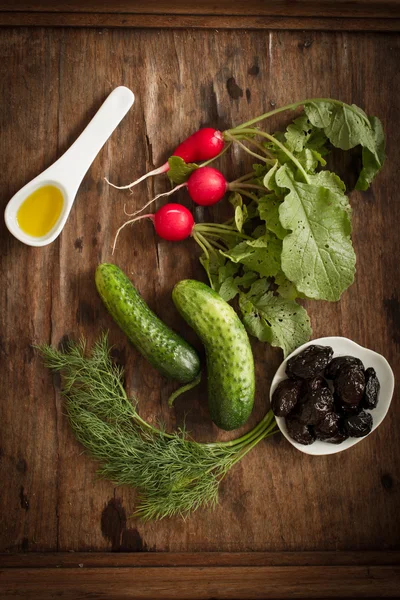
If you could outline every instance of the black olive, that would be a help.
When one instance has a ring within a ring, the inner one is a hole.
[[[380,387],[380,383],[378,378],[374,369],[370,367],[366,369],[365,374],[365,388],[364,395],[363,399],[361,403],[363,408],[369,409],[373,409],[377,406],[379,395]]]
[[[300,422],[307,425],[316,425],[329,413],[333,411],[333,407],[334,401],[333,396],[330,390],[326,388],[319,388],[309,393],[305,402],[298,405],[292,413],[295,418]]]
[[[334,437],[339,434],[340,428],[340,416],[333,412],[331,412],[326,414],[320,422],[315,426],[314,431],[316,435],[317,439],[326,440]]]
[[[313,443],[315,439],[315,436],[311,429],[297,420],[290,417],[286,419],[286,421],[288,432],[291,438],[297,442],[304,445],[309,445]]]
[[[365,387],[365,376],[363,371],[357,365],[345,366],[341,368],[334,382],[335,392],[338,398],[342,404],[359,404],[363,398]]]
[[[364,366],[361,360],[355,357],[351,356],[340,356],[332,359],[332,360],[329,364],[325,370],[325,376],[329,379],[336,379],[342,367],[353,366],[357,366],[360,370],[364,370]]]
[[[289,377],[295,379],[310,379],[315,377],[324,370],[330,361],[333,355],[333,351],[331,347],[326,346],[310,345],[305,350],[288,360],[286,368],[286,372]]]
[[[372,430],[373,420],[371,414],[363,411],[357,415],[348,417],[345,420],[345,430],[349,435],[351,437],[363,437],[367,435]]]
[[[274,391],[272,396],[271,405],[272,410],[275,415],[281,417],[287,416],[293,409],[297,403],[302,393],[303,381],[287,379],[280,382]]]

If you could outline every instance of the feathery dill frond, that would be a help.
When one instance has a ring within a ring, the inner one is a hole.
[[[252,431],[229,443],[198,443],[188,438],[184,428],[171,434],[154,427],[142,419],[137,411],[137,400],[128,398],[123,386],[124,373],[122,368],[112,362],[107,334],[103,334],[87,357],[85,340],[81,339],[78,343],[69,342],[61,352],[46,344],[37,347],[41,354],[47,367],[62,374],[62,392],[65,398],[65,408],[68,419],[76,438],[86,449],[90,455],[101,463],[99,474],[119,485],[129,485],[138,489],[139,503],[135,514],[144,520],[159,519],[176,515],[184,517],[201,507],[213,507],[217,504],[219,484],[231,467],[262,439],[276,432],[273,415],[269,412]]]

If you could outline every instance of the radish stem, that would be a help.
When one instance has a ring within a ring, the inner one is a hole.
[[[267,159],[266,158],[252,151],[248,148],[240,141],[232,135],[227,132],[225,132],[225,134],[228,138],[229,139],[233,141],[243,148],[246,152],[259,160],[263,161],[264,163]]]
[[[297,159],[281,142],[271,135],[265,132],[257,130],[250,129],[246,129],[243,131],[250,133],[257,133],[257,135],[261,136],[267,139],[282,150],[298,168],[302,174],[304,179],[306,183],[311,183],[306,172],[299,161]]]
[[[237,132],[243,133],[242,130],[247,128],[257,123],[274,115],[291,109],[294,110],[300,106],[304,105],[305,103],[322,102],[327,102],[341,106],[345,104],[340,101],[328,98],[311,98],[313,99],[302,100],[298,102],[286,105],[263,114],[240,125],[232,129],[228,130],[224,132],[224,136]],[[346,104],[346,107],[356,113],[358,116],[363,118],[370,128],[371,124],[366,116],[362,115],[351,106]]]
[[[240,189],[246,188],[247,189],[253,189],[257,190],[266,191],[266,189],[264,186],[260,186],[255,184],[249,184],[241,183],[237,185],[233,183],[229,184],[229,190],[234,191],[239,191],[240,193]]]

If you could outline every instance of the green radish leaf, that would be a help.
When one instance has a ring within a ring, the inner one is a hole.
[[[355,105],[340,104],[327,102],[312,102],[304,104],[304,109],[312,124],[317,127],[323,128],[324,132],[330,141],[334,146],[343,150],[348,150],[358,145],[366,147],[373,147],[374,143],[372,133],[372,129],[367,116],[360,108]]]
[[[318,152],[320,156],[324,156],[329,153],[329,150],[325,147],[328,140],[323,130],[315,127],[313,127],[310,136],[305,144],[305,148]]]
[[[364,111],[355,105],[347,105],[343,103],[321,102],[305,102],[304,109],[313,125],[322,129],[330,141],[336,147],[346,151],[360,144],[363,149],[362,155],[363,167],[356,185],[356,189],[366,190],[382,166],[385,159],[385,145],[383,128],[379,120],[375,117],[367,117]]]
[[[289,300],[294,300],[297,298],[307,298],[303,293],[299,292],[293,282],[289,281],[282,270],[274,277],[274,282],[277,287],[276,292],[282,297]]]
[[[241,207],[240,206],[236,206],[235,210],[235,214],[234,218],[236,227],[238,231],[238,232],[242,232],[243,225],[246,219],[245,211],[246,212],[247,212],[245,206]]]
[[[229,196],[229,201],[235,209],[237,206],[242,207],[243,205],[243,200],[241,194],[237,192],[232,192]]]
[[[379,119],[375,117],[369,117],[373,133],[374,144],[372,149],[363,147],[362,156],[363,167],[356,184],[355,189],[364,191],[367,190],[372,181],[376,175],[382,168],[385,158],[385,139],[382,125]]]
[[[197,164],[193,163],[186,163],[183,159],[178,156],[171,156],[168,160],[169,167],[168,176],[171,182],[171,183],[180,184],[186,182],[193,171],[199,168]]]
[[[367,147],[373,146],[373,139],[370,125],[365,121],[364,116],[355,105],[352,105],[353,110],[346,106],[337,106],[333,112],[332,117],[328,125],[323,129],[328,138],[335,147],[340,148],[344,150],[348,150],[360,144]]]
[[[342,207],[343,196],[321,186],[302,183],[295,180],[292,173],[286,166],[282,166],[275,177],[278,185],[289,190],[279,211],[280,219],[283,227],[291,231],[283,240],[282,255],[282,269],[289,280],[293,282],[298,290],[310,298],[337,301],[343,292],[354,281],[355,265],[355,255],[350,236],[351,228],[349,213]]]
[[[241,276],[239,276],[235,277],[235,284],[242,287],[247,289],[248,288],[258,279],[259,279],[259,274],[252,271],[247,271]]]
[[[314,101],[312,102],[306,102],[304,106],[304,110],[310,121],[315,127],[322,129],[329,126],[331,120],[335,105],[330,102],[321,101],[319,102]]]
[[[315,174],[310,174],[309,177],[310,182],[317,186],[321,186],[328,189],[333,192],[336,196],[342,207],[347,212],[350,217],[352,212],[350,203],[348,198],[345,194],[345,185],[338,175],[331,171],[323,170]]]
[[[274,295],[269,289],[269,282],[265,279],[260,279],[253,284],[247,293],[239,293],[239,305],[242,315],[243,322],[249,333],[264,342],[268,342],[273,346],[282,348],[285,357],[296,348],[310,339],[312,332],[309,319],[306,310],[295,302]]]
[[[323,186],[329,189],[333,192],[337,194],[344,194],[346,188],[344,183],[336,173],[327,170],[323,170],[315,174],[311,174],[309,177],[310,181],[315,185]]]
[[[271,167],[269,164],[265,163],[262,164],[256,163],[252,165],[254,173],[254,178],[261,181],[260,185],[262,185],[262,180]]]
[[[230,278],[225,279],[220,288],[218,292],[221,297],[227,302],[233,299],[237,294],[239,290],[235,282],[233,277],[228,277]]]
[[[221,285],[226,279],[227,279],[231,277],[237,273],[240,267],[240,265],[227,261],[224,265],[219,267],[218,270],[218,280]]]
[[[267,229],[275,234],[281,241],[286,235],[288,233],[282,226],[279,219],[279,208],[282,201],[274,194],[267,194],[267,195],[260,197],[258,201],[258,212],[260,217],[265,223]]]
[[[305,145],[309,138],[311,133],[312,127],[308,118],[305,114],[303,114],[293,121],[287,128],[285,134],[286,141],[286,145],[291,152],[300,152],[304,149]]]
[[[263,236],[258,238],[253,241],[242,241],[227,252],[220,251],[222,255],[235,263],[241,263],[249,269],[265,277],[274,276],[280,269],[280,257],[282,249],[282,241],[267,232]]]
[[[265,188],[279,194],[281,191],[277,185],[275,180],[275,176],[278,169],[280,165],[278,160],[276,160],[273,166],[268,170],[263,179],[263,184]]]
[[[295,156],[307,173],[310,173],[315,171],[319,165],[324,166],[326,165],[326,161],[318,151],[307,148],[305,148],[300,152],[295,154]]]
[[[231,275],[224,279],[223,279],[218,293],[227,302],[231,300],[240,292],[239,287],[248,288],[259,278],[259,274],[249,271],[240,276],[234,277]],[[236,264],[228,261],[226,267],[220,268],[220,274],[222,270],[226,273],[235,273],[240,268],[240,264]],[[228,271],[229,264],[230,267]],[[221,275],[220,280],[221,282]]]

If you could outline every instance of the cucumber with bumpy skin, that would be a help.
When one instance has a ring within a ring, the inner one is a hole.
[[[200,362],[197,352],[182,338],[168,327],[152,312],[126,275],[116,265],[104,263],[97,267],[95,277],[96,287],[107,309],[114,320],[141,354],[163,375],[176,380],[184,384],[192,381],[198,377],[200,372]]]
[[[218,427],[225,430],[233,430],[245,424],[249,417],[253,408],[255,387],[254,362],[248,335],[242,323],[232,307],[207,285],[193,280],[182,280],[174,287],[172,295],[174,303],[182,316],[198,335],[205,346],[207,361],[208,389],[208,401],[211,418]]]

